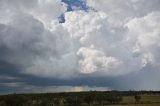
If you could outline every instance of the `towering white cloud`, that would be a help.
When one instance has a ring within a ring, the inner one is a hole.
[[[159,66],[159,59],[160,57],[158,51],[159,53],[160,47],[160,42],[159,44],[160,36],[160,29],[159,31],[160,25],[156,22],[159,22],[160,20],[160,12],[153,12],[141,18],[135,18],[126,24],[127,28],[128,26],[129,31],[127,36],[128,40],[129,43],[133,43],[134,44],[133,48],[133,52],[138,56],[142,55],[143,57],[143,65],[150,64],[154,65]]]
[[[99,76],[126,74],[126,73],[135,72],[139,71],[147,65],[151,63],[157,66],[159,66],[155,64],[159,63],[158,58],[155,62],[154,56],[159,57],[155,51],[159,50],[158,42],[156,42],[155,43],[155,39],[158,41],[159,35],[159,26],[155,23],[159,21],[159,13],[155,11],[159,11],[159,6],[157,5],[160,1],[156,1],[146,2],[145,0],[139,1],[132,1],[134,0],[126,1],[119,0],[117,1],[111,0],[101,1],[91,0],[87,0],[87,4],[99,11],[93,12],[91,11],[87,12],[79,11],[66,13],[65,16],[66,21],[63,26],[66,27],[69,32],[72,39],[79,43],[76,47],[78,56],[80,56],[79,61],[80,71],[84,73],[93,73],[98,72],[94,75],[101,75]],[[108,65],[106,65],[106,61],[110,60],[109,58],[114,61],[116,65],[111,67],[114,69],[108,69]],[[155,48],[153,52],[147,45],[151,45],[154,41],[154,46],[153,43],[151,49]],[[145,6],[142,9],[142,5],[147,5]],[[154,39],[151,42],[150,39]],[[139,46],[143,44],[143,47]],[[92,49],[91,46],[95,46]]]
[[[126,27],[125,26],[119,27],[113,27],[108,21],[108,17],[106,13],[102,12],[92,12],[75,11],[77,12],[73,12],[67,13],[65,14],[66,22],[65,21],[64,26],[69,32],[72,40],[73,39],[77,44],[78,42],[78,46],[73,46],[75,47],[75,51],[77,51],[79,67],[80,72],[93,74],[95,76],[101,76],[120,75],[132,72],[136,70],[137,71],[141,69],[141,58],[137,57],[133,57],[133,54],[131,50],[129,50],[133,45],[128,46],[128,43],[125,37],[127,31],[128,31]]]
[[[80,58],[79,63],[81,72],[84,73],[92,73],[97,72],[101,74],[99,75],[103,75],[106,74],[106,73],[110,75],[110,74],[114,72],[111,71],[118,70],[119,65],[121,65],[121,61],[120,61],[113,57],[109,57],[105,56],[105,54],[101,51],[91,48],[87,48],[83,47],[77,52],[77,54]],[[118,73],[117,71],[116,73]]]
[[[149,64],[155,67],[159,70],[160,56],[159,54],[160,46],[159,42],[160,38],[160,25],[156,22],[160,22],[159,4],[159,0],[150,1],[142,0],[130,0],[126,1],[122,0],[87,0],[87,4],[98,11],[88,10],[87,12],[83,11],[77,11],[67,12],[64,14],[65,18],[65,23],[58,23],[58,17],[66,11],[66,6],[59,0],[36,0],[32,1],[20,0],[16,0],[13,4],[7,0],[0,0],[0,47],[1,55],[0,60],[7,62],[14,65],[24,73],[30,74],[42,77],[65,78],[81,77],[81,75],[90,74],[90,75],[99,77],[104,76],[122,75],[133,72],[138,72]]]
[[[142,17],[146,15],[151,12],[155,11],[160,10],[159,3],[160,5],[160,1],[158,0],[151,1],[143,0],[126,0],[128,1],[120,0],[97,0],[99,1],[95,0],[86,0],[88,5],[99,11],[102,11],[108,14],[109,22],[113,25],[115,26],[124,25],[128,20],[132,20],[130,19],[137,17]]]

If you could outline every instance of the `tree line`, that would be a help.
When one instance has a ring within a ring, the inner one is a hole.
[[[143,94],[160,94],[160,92],[142,91],[120,91],[102,91],[104,92],[98,91],[90,91],[88,92],[74,92],[58,93],[54,93],[36,94],[16,94],[4,95],[0,96],[0,106],[63,106],[82,106],[86,105],[91,106],[98,105],[102,106],[110,104],[118,104],[123,100],[123,96],[134,96],[135,100],[135,104],[139,102],[141,98],[140,95]]]

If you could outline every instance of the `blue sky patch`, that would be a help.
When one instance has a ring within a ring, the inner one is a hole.
[[[82,10],[87,11],[89,7],[88,8],[84,0],[62,0],[62,3],[63,1],[66,5],[67,3],[67,13],[69,11]],[[66,22],[65,21],[64,14],[62,14],[59,18],[59,22],[62,23]]]

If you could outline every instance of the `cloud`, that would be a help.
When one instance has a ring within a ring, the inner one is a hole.
[[[31,92],[36,93],[46,93],[51,92],[49,93],[62,92],[77,92],[88,91],[92,91],[90,90],[95,91],[95,90],[102,91],[108,91],[112,89],[105,87],[101,87],[91,86],[93,87],[85,86],[44,86],[46,87],[40,86],[36,86],[25,83],[13,82],[11,83],[0,83],[1,88],[6,87],[10,87],[12,90],[13,91],[17,93],[33,93]],[[4,94],[3,93],[5,94],[5,92],[0,92],[0,93]],[[7,92],[10,93],[14,93],[12,92]]]
[[[26,84],[21,82],[11,82],[9,83],[0,83],[0,87],[1,86],[9,87],[18,88],[26,86]]]
[[[3,80],[16,80],[20,78],[12,76],[0,75],[0,79]]]
[[[108,91],[112,89],[106,87],[102,87],[90,86],[92,87],[88,86],[75,86],[74,88],[74,85],[71,89],[71,92],[76,92],[89,91]]]
[[[45,29],[44,25],[38,20],[29,15],[17,16],[18,15],[14,16],[12,21],[11,21],[7,24],[1,24],[1,28],[0,30],[1,34],[0,39],[1,37],[1,42],[0,44],[1,48],[7,48],[7,54],[1,54],[5,57],[2,57],[3,60],[15,65],[23,71],[21,72],[37,75],[48,76],[52,77],[54,76],[61,75],[58,77],[64,76],[65,78],[66,73],[62,74],[64,70],[65,67],[65,71],[73,71],[74,68],[76,63],[75,60],[74,53],[71,52],[72,47],[71,49],[70,39],[68,35],[67,31],[64,30],[62,26],[58,24],[53,26],[52,31]],[[70,63],[66,62],[70,59]],[[68,74],[72,74],[73,73],[69,72]]]
[[[147,65],[147,66],[137,73],[131,73],[127,75],[119,76],[115,77],[110,79],[111,83],[110,81],[112,87],[111,87],[112,89],[123,90],[156,90],[158,91],[160,87],[160,85],[158,83],[160,75],[160,71],[156,68],[151,65]]]
[[[86,81],[82,81],[85,85],[98,85],[97,83],[91,84],[92,80],[103,78],[108,78],[108,80],[115,83],[110,87],[114,87],[114,84],[118,84],[114,78],[121,79],[121,85],[124,80],[116,77],[126,76],[130,74],[140,73],[143,69],[144,75],[145,73],[144,69],[150,65],[151,65],[152,69],[159,71],[160,61],[160,57],[159,53],[160,49],[159,38],[160,31],[158,22],[160,21],[159,5],[159,0],[152,1],[138,0],[131,0],[127,1],[117,0],[118,1],[110,0],[99,0],[98,2],[95,0],[87,0],[87,5],[92,7],[98,11],[89,10],[85,12],[81,10],[66,12],[66,6],[59,0],[50,1],[52,0],[35,0],[33,1],[17,0],[13,3],[8,0],[1,0],[0,3],[0,43],[0,59],[1,63],[7,63],[17,69],[17,73],[32,75],[37,77],[52,78],[57,80],[53,83],[57,84],[59,80],[63,80],[60,84],[68,83],[66,84],[75,83],[75,82],[71,80],[79,81],[78,85],[81,85],[81,79],[86,79]],[[65,21],[64,23],[58,23],[58,17],[64,13]],[[76,90],[89,89],[87,87],[81,87],[73,89]],[[105,87],[105,79],[96,82],[103,82]],[[6,74],[2,78],[9,79]],[[14,86],[18,86],[14,83],[8,85]],[[63,81],[67,78],[68,82]],[[153,73],[157,73],[155,70]],[[130,81],[127,86],[129,86]],[[143,83],[142,79],[140,79]]]
[[[12,64],[20,70],[21,70],[21,73],[26,73],[35,75],[39,76],[52,77],[57,77],[55,76],[63,77],[68,76],[63,72],[65,67],[67,74],[71,74],[75,66],[72,64],[76,64],[74,54],[71,50],[71,42],[67,31],[58,23],[58,19],[59,15],[65,11],[65,6],[61,4],[60,0],[56,0],[52,2],[50,0],[42,1],[41,0],[32,2],[28,2],[27,1],[28,5],[25,4],[26,1],[19,1],[17,0],[13,6],[9,6],[11,5],[9,1],[1,1],[3,6],[1,10],[2,16],[0,20],[0,41],[1,55],[0,60]],[[31,5],[34,5],[33,8],[29,8]],[[5,14],[8,10],[10,14]],[[3,13],[6,15],[3,16]],[[70,63],[67,61],[70,60]]]
[[[98,10],[97,12],[91,11],[86,12],[82,11],[68,12],[65,15],[65,21],[64,25],[70,34],[71,39],[73,39],[77,44],[74,49],[77,53],[79,61],[80,72],[85,73],[89,73],[93,75],[96,72],[95,76],[121,75],[133,72],[138,72],[148,65],[148,64],[152,63],[153,66],[158,66],[159,60],[154,61],[154,56],[159,57],[157,53],[158,53],[159,49],[158,43],[159,33],[159,27],[156,23],[159,19],[159,11],[159,6],[155,5],[160,1],[149,2],[141,1],[132,1],[124,2],[120,0],[117,2],[109,0],[107,1],[100,1],[98,2],[93,0],[93,1],[87,0],[87,4]],[[103,64],[109,60],[114,60],[116,68],[112,65],[113,70],[107,67],[109,65]],[[142,9],[140,7],[146,3],[147,6]],[[152,43],[152,47],[146,47]],[[149,52],[139,52],[144,50]],[[155,48],[152,51],[151,48]],[[95,48],[90,48],[93,46]],[[141,45],[144,43],[144,46]]]
[[[90,11],[92,12],[75,11],[77,12],[70,12],[65,14],[66,22],[63,24],[66,28],[70,34],[71,39],[75,42],[77,43],[77,45],[73,47],[78,56],[78,61],[80,69],[80,72],[94,74],[92,75],[98,76],[102,76],[119,75],[126,74],[131,72],[138,71],[142,68],[141,62],[141,58],[137,57],[134,57],[134,55],[130,49],[134,45],[127,45],[129,44],[126,39],[126,35],[128,31],[127,27],[125,25],[121,27],[120,26],[116,27],[113,27],[108,21],[108,17],[106,13],[102,12],[96,12]]]
[[[159,42],[160,38],[159,34],[160,34],[159,26],[160,28],[159,24],[156,23],[159,21],[160,21],[160,12],[153,12],[141,18],[135,18],[127,23],[126,26],[128,27],[128,31],[129,30],[126,38],[128,39],[128,42],[134,44],[132,49],[133,51],[133,53],[137,54],[138,57],[142,56],[142,61],[144,65],[144,66],[148,64],[152,64],[154,66],[159,67],[159,58],[160,58],[158,53],[160,49],[160,45]]]
[[[103,11],[103,12],[107,13],[109,22],[114,26],[117,26],[121,25],[123,26],[127,21],[132,20],[132,18],[138,17],[142,17],[146,15],[151,12],[155,11],[160,10],[159,3],[160,5],[160,1],[158,0],[151,1],[141,0],[129,0],[125,1],[121,0],[99,0],[97,3],[97,0],[86,0],[87,4],[88,5],[95,9],[99,11]]]
[[[49,0],[26,0],[28,1],[24,0],[15,0],[14,2],[9,0],[0,0],[0,2],[1,8],[0,13],[4,15],[0,17],[1,20],[3,20],[7,21],[6,18],[8,19],[11,17],[8,17],[14,15],[12,14],[21,13],[25,13],[33,15],[35,17],[40,20],[44,22],[44,24],[50,23],[53,20],[57,19],[62,13],[66,11],[66,7],[64,3],[63,3],[59,0],[53,0],[55,1]]]
[[[84,73],[93,73],[97,71],[99,72],[95,74],[98,75],[96,74],[100,73],[102,74],[103,72],[103,75],[107,73],[107,74],[111,74],[113,72],[111,71],[117,70],[118,66],[121,65],[121,61],[120,61],[113,57],[106,57],[104,53],[102,51],[96,50],[92,48],[87,48],[84,47],[80,48],[78,52],[77,53],[77,54],[80,58],[79,63],[81,72]]]

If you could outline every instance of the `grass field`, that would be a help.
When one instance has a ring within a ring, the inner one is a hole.
[[[146,95],[141,95],[141,99],[140,102],[135,104],[135,101],[134,96],[123,96],[123,99],[121,103],[120,104],[106,105],[103,106],[160,106],[160,95],[158,94],[147,95],[145,94]],[[94,103],[94,106],[101,106],[99,105],[95,105]],[[89,105],[85,105],[83,106],[87,106]]]
[[[141,95],[141,99],[140,102],[135,104],[135,101],[134,96],[125,96],[123,97],[123,101],[118,105],[107,105],[110,106],[160,106],[160,95],[158,94],[147,95],[145,94],[146,95]]]
[[[160,106],[160,103],[157,103],[153,104],[138,104],[134,105],[136,104],[132,104],[120,105],[105,105],[108,106]]]

